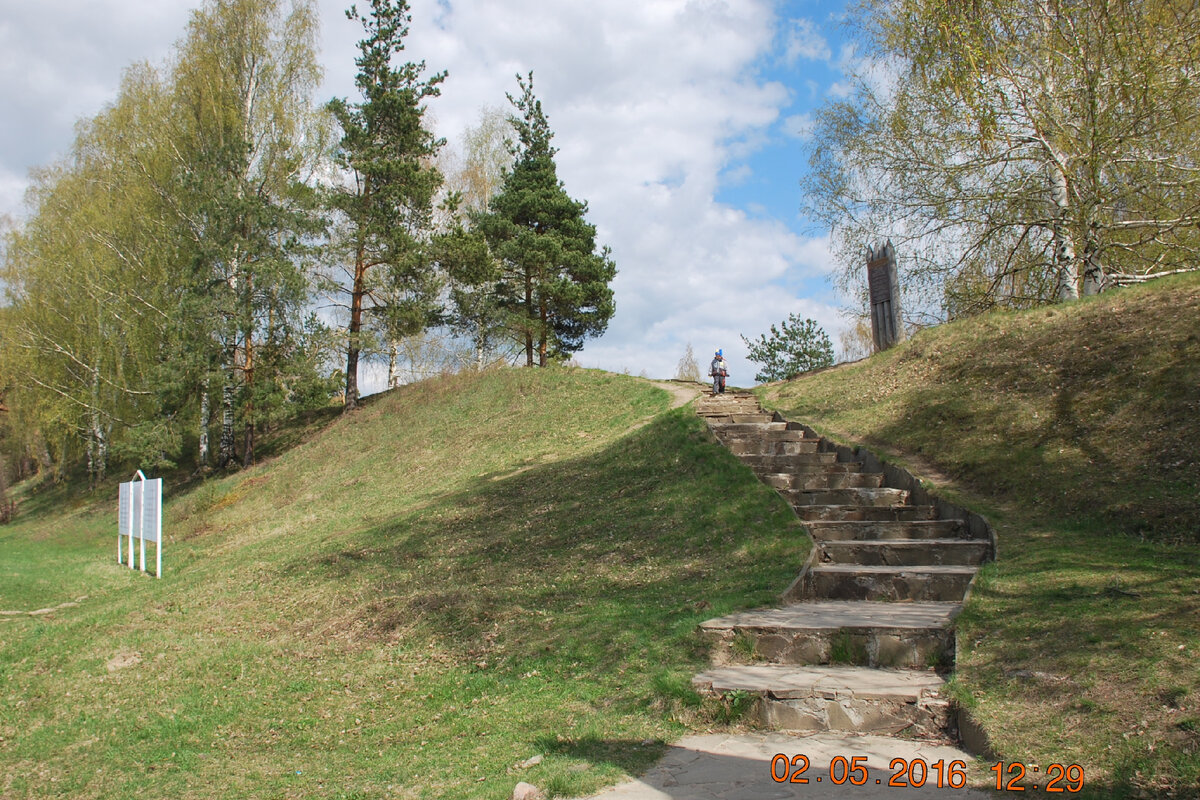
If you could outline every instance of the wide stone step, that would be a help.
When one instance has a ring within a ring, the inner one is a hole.
[[[848,565],[822,565],[813,567],[806,573],[800,595],[802,599],[856,600],[902,602],[961,601],[978,568],[967,566],[919,566],[903,567]]]
[[[731,452],[743,458],[757,457],[764,458],[780,458],[793,457],[800,454],[816,454],[815,440],[799,438],[792,439],[764,438],[735,438],[726,440],[722,442]],[[819,455],[833,456],[832,460],[836,460],[836,453],[823,453]]]
[[[843,473],[828,472],[824,474],[804,473],[793,476],[792,488],[803,491],[829,490],[855,488],[880,488],[884,477],[883,473],[865,473],[856,471]]]
[[[891,734],[903,731],[911,735],[941,737],[949,727],[949,703],[942,693],[945,681],[933,672],[844,666],[813,667],[809,666],[751,665],[714,668],[693,677],[693,685],[703,694],[722,696],[736,692],[754,695],[757,701],[750,713],[752,721],[774,730]]]
[[[935,520],[938,516],[937,506],[927,505],[908,505],[871,507],[857,504],[837,505],[799,505],[792,502],[792,507],[802,521],[900,521]]]
[[[954,653],[953,619],[961,609],[960,603],[885,603],[842,601],[812,601],[771,609],[740,612],[704,622],[699,628],[713,645],[715,661],[719,664],[743,663],[749,660],[786,664],[817,664],[840,663],[874,667],[921,668],[952,663]]]
[[[970,541],[968,528],[962,520],[919,519],[913,520],[811,520],[804,523],[815,542],[848,541],[957,539]]]
[[[909,494],[907,490],[885,487],[883,488],[858,488],[814,491],[794,490],[783,492],[792,506],[831,506],[854,505],[870,507],[889,507],[905,505]]]
[[[733,422],[723,423],[710,420],[709,425],[719,437],[737,437],[756,436],[768,433],[794,433],[797,431],[788,431],[786,422],[775,422],[743,423]],[[803,430],[799,432],[803,439]]]
[[[736,431],[732,432],[727,431],[718,426],[712,430],[723,443],[746,440],[793,441],[819,442],[820,440],[807,436],[803,430],[787,428],[781,430],[777,427],[740,432]],[[772,425],[782,425],[787,423],[772,423]]]
[[[821,563],[836,564],[853,564],[866,566],[973,565],[981,565],[990,556],[990,543],[982,540],[950,539],[925,539],[921,540],[839,540],[818,542],[818,559]]]
[[[792,442],[786,443],[796,447],[798,452],[787,454],[739,454],[740,460],[750,468],[770,472],[789,472],[794,465],[799,465],[819,463],[837,463],[837,454],[832,452],[817,452],[816,442],[810,440],[806,442]]]
[[[803,484],[807,478],[819,478],[823,476],[844,476],[858,473],[857,465],[853,465],[841,462],[832,464],[794,464],[789,472],[772,472],[764,470],[754,470],[760,480],[785,495],[794,490],[797,484]]]
[[[832,472],[840,472],[861,471],[861,464],[854,462],[838,462],[836,453],[808,451],[789,455],[740,455],[739,460],[758,474],[781,474],[821,472],[826,471],[821,467],[833,467],[846,463],[846,468],[828,470]]]

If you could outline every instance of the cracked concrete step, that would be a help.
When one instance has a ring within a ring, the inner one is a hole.
[[[920,602],[961,601],[978,568],[970,566],[915,566],[903,567],[842,564],[813,566],[805,575],[799,597],[810,599],[883,601],[890,602]]]
[[[911,520],[811,520],[804,523],[815,542],[849,541],[950,539],[972,541],[967,526],[961,519],[915,519]]]
[[[865,473],[857,471],[831,472],[821,473],[801,473],[793,475],[788,489],[803,491],[833,490],[867,488],[881,488],[884,477],[882,473]]]
[[[950,722],[949,703],[941,694],[945,682],[933,672],[839,666],[822,667],[773,665],[716,667],[694,677],[693,684],[700,693],[719,696],[734,692],[744,692],[756,696],[756,703],[750,714],[753,721],[775,730],[891,734],[903,732],[918,735],[945,737]]]
[[[984,540],[944,539],[893,540],[838,540],[818,542],[818,561],[824,564],[905,566],[934,565],[981,565],[990,556],[990,543]]]
[[[705,621],[699,628],[713,646],[717,664],[728,664],[755,658],[782,664],[827,664],[833,661],[872,667],[925,668],[931,665],[952,663],[954,654],[953,618],[961,611],[961,603],[885,603],[853,601],[811,601],[777,608],[740,612]]]
[[[908,501],[909,491],[884,486],[883,488],[857,488],[809,491],[803,490],[786,490],[782,493],[793,506],[843,506],[892,507],[904,505]]]
[[[810,521],[897,521],[936,520],[938,516],[938,508],[932,505],[866,506],[858,504],[834,505],[802,505],[792,502],[792,507],[802,521],[806,523]],[[785,499],[792,500],[790,496],[794,492],[783,492]]]

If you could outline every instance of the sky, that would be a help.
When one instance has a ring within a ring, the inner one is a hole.
[[[554,132],[559,176],[570,196],[587,202],[599,243],[610,246],[619,273],[613,284],[617,309],[605,335],[588,342],[575,358],[582,366],[671,378],[689,342],[703,371],[717,348],[724,349],[734,385],[751,385],[756,370],[739,335],[754,339],[793,313],[817,320],[835,343],[848,324],[840,309],[848,302],[833,290],[828,236],[800,214],[799,182],[808,164],[805,148],[815,112],[825,100],[847,95],[845,67],[854,58],[840,23],[845,0],[410,0],[412,19],[406,55],[449,75],[430,107],[438,134],[455,143],[486,107],[507,107],[506,93],[517,93],[516,75],[534,71],[535,87]],[[115,100],[123,69],[137,61],[163,62],[182,35],[195,1],[183,0],[0,0],[0,213],[21,220],[30,170],[62,157],[70,148],[75,124]],[[353,80],[361,25],[344,18],[348,0],[319,0],[324,80],[316,100],[356,96]],[[361,378],[367,392],[382,388],[383,374],[371,367]]]

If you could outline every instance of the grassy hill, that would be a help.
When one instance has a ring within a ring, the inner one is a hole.
[[[501,370],[425,382],[370,399],[365,409],[322,428],[309,426],[304,442],[245,472],[166,490],[164,579],[132,574],[115,561],[115,488],[97,502],[54,488],[26,495],[18,522],[0,529],[0,610],[28,611],[83,599],[50,615],[0,615],[0,793],[1,797],[299,797],[506,798],[522,778],[564,794],[583,793],[649,764],[685,723],[718,718],[724,709],[701,705],[688,683],[707,656],[693,633],[698,621],[746,604],[770,602],[807,555],[807,542],[786,505],[745,471],[687,408],[670,411],[667,393],[638,379],[582,370]],[[527,770],[515,766],[537,754],[545,760]]]
[[[698,621],[742,607],[773,603],[807,555],[807,541],[786,505],[719,446],[687,408],[670,410],[667,394],[644,381],[589,370],[499,371],[430,381],[377,396],[350,418],[316,417],[277,434],[267,462],[241,473],[167,487],[165,577],[159,582],[115,564],[115,484],[95,499],[63,487],[21,487],[21,515],[0,531],[0,612],[29,611],[72,603],[46,615],[0,614],[0,797],[171,797],[506,798],[521,779],[563,795],[582,794],[650,764],[685,728],[722,722],[728,709],[699,703],[688,682],[707,657],[694,632]],[[1200,777],[1200,279],[1192,275],[1053,309],[989,316],[927,330],[886,354],[762,389],[764,401],[836,438],[860,442],[928,477],[945,494],[990,516],[999,532],[999,561],[984,571],[961,622],[955,692],[986,728],[1004,761],[1084,765],[1090,797],[1195,796]]]
[[[982,574],[960,626],[956,692],[988,730],[997,753],[1007,760],[1084,765],[1096,797],[1200,795],[1200,278],[1192,274],[1049,309],[990,315],[926,330],[884,354],[762,389],[763,401],[839,440],[866,444],[885,458],[929,478],[942,494],[988,515],[999,533],[999,560]]]

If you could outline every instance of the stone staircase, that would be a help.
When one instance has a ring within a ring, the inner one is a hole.
[[[786,498],[812,536],[814,547],[798,578],[783,593],[781,607],[737,613],[704,622],[700,628],[712,644],[714,667],[692,679],[699,691],[713,695],[748,694],[758,698],[752,713],[759,725],[778,730],[895,734],[937,739],[953,738],[954,726],[942,676],[952,669],[955,650],[953,620],[961,609],[979,565],[994,558],[994,536],[984,520],[929,496],[908,473],[881,464],[870,454],[839,447],[797,423],[763,412],[753,394],[731,393],[698,399],[697,408],[717,438],[768,484]]]

